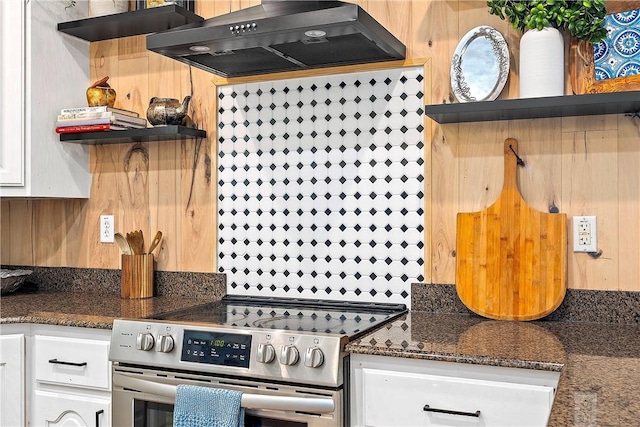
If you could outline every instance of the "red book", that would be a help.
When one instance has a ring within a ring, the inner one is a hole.
[[[55,129],[57,133],[72,133],[93,132],[97,131],[118,130],[122,130],[127,128],[125,127],[108,124],[97,124],[93,125],[81,125],[77,126],[57,127]]]

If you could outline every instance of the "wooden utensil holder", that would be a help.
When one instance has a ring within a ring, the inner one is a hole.
[[[137,299],[153,297],[154,273],[154,258],[153,254],[145,254],[141,255],[122,255],[121,286],[121,298],[130,299]]]

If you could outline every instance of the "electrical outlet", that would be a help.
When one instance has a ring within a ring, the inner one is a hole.
[[[114,243],[114,215],[100,215],[100,243]]]
[[[573,252],[597,252],[597,237],[596,216],[573,216]]]

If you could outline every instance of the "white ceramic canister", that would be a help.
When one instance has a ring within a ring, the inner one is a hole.
[[[125,12],[128,11],[129,4],[129,0],[89,0],[89,12],[91,17],[101,16]]]
[[[547,27],[542,30],[530,29],[523,34],[520,43],[519,93],[520,98],[559,96],[564,95],[564,40],[561,32],[555,28]]]

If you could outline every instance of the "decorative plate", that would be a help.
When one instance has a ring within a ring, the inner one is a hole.
[[[509,55],[508,46],[503,36],[495,28],[488,26],[478,26],[465,34],[457,45],[452,58],[450,73],[452,91],[459,102],[489,101],[497,98],[504,87],[509,75]]]

